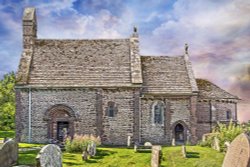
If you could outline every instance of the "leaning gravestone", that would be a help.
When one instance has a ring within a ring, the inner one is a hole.
[[[223,163],[222,167],[250,167],[250,140],[249,136],[243,133],[239,135],[233,140],[228,149],[225,157]]]
[[[16,164],[18,157],[18,146],[17,142],[13,141],[15,140],[9,139],[11,140],[6,141],[2,146],[0,149],[0,166],[3,167],[9,167],[13,165],[14,164]]]
[[[62,167],[62,163],[61,150],[57,145],[53,144],[49,144],[45,146],[44,146],[39,153],[36,158],[37,162],[37,167]]]

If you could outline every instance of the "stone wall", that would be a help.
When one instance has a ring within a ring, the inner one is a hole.
[[[175,123],[180,121],[185,122],[185,124],[189,127],[183,127],[190,129],[190,103],[189,99],[184,98],[174,99],[165,99],[163,100],[166,106],[165,113],[164,118],[165,116],[165,120],[163,125],[157,125],[153,124],[152,119],[152,105],[157,99],[157,98],[155,99],[142,99],[141,104],[141,136],[142,142],[144,142],[148,141],[154,144],[170,144],[173,137],[173,132],[175,124]]]
[[[230,120],[231,119],[227,119],[226,113],[227,111],[231,111],[231,117],[234,121],[237,120],[236,112],[236,107],[235,103],[224,102],[218,101],[212,100],[214,101],[206,100],[199,100],[197,104],[197,119],[198,124],[197,129],[197,136],[200,141],[201,139],[203,134],[208,133],[210,133],[213,127],[214,126],[215,126],[218,121],[221,122],[229,122]]]
[[[77,116],[77,120],[73,121],[74,133],[79,134],[93,134],[97,136],[101,136],[104,144],[108,144],[125,145],[127,141],[127,134],[133,134],[134,130],[134,91],[133,89],[115,89],[111,90],[107,89],[102,90],[98,89],[55,89],[51,90],[45,89],[39,89],[35,90],[31,89],[31,108],[32,112],[31,127],[31,136],[32,142],[36,142],[43,143],[48,142],[48,135],[49,122],[45,118],[46,113],[50,108],[59,104],[66,106],[72,109]],[[17,138],[23,142],[28,142],[28,89],[17,89],[17,111],[16,115],[17,129]],[[114,117],[109,117],[104,113],[107,109],[107,103],[110,101],[115,102],[118,109],[118,114]]]
[[[1,147],[0,148],[0,161],[1,167],[8,167],[12,166],[12,165],[17,163],[18,155],[18,144],[13,140],[9,140]]]
[[[28,142],[28,107],[29,109],[28,102],[28,89],[24,89],[20,90],[21,89],[16,89],[15,93],[16,99],[16,111],[15,115],[16,129],[16,140],[19,141]]]
[[[104,114],[107,109],[107,105],[109,101],[110,101],[114,102],[117,108],[117,113],[114,117],[110,117],[106,115],[104,115],[103,120],[103,142],[104,144],[125,145],[127,144],[127,140],[128,134],[133,134],[134,128],[133,130],[134,118],[134,95],[132,90],[120,89],[116,89],[114,90],[103,90],[103,101],[102,106],[104,113],[103,111]],[[131,135],[132,139],[133,141],[133,135],[132,137]]]

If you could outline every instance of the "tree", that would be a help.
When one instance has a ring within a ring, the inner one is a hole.
[[[15,126],[14,122],[15,108],[15,93],[14,89],[15,83],[15,74],[14,72],[10,72],[10,73],[4,75],[3,79],[1,80],[0,81],[0,130],[13,130]]]

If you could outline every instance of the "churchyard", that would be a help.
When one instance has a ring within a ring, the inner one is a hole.
[[[126,166],[133,167],[151,167],[151,150],[148,150],[135,152],[134,147],[112,147],[98,146],[95,156],[91,157],[84,161],[82,158],[82,152],[74,153],[69,153],[65,151],[62,152],[62,164],[64,167],[68,167],[72,166],[76,167],[85,166],[95,167],[99,166],[126,167]],[[196,166],[204,167],[209,166],[220,167],[222,164],[224,156],[224,153],[219,152],[210,148],[198,146],[186,146],[186,157],[183,156],[182,147],[180,146],[163,146],[162,151],[161,166],[166,167],[180,166],[185,167],[185,166],[189,167]],[[36,157],[41,149],[45,145],[41,144],[37,144],[19,143],[18,160],[17,165],[36,166]],[[0,132],[1,138],[8,137],[13,137],[14,132]]]

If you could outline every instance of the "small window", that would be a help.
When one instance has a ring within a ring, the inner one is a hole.
[[[114,107],[113,106],[109,106],[108,109],[108,116],[110,117],[114,117]]]
[[[231,111],[226,111],[226,116],[227,120],[231,119]]]
[[[164,120],[164,107],[163,103],[159,102],[158,102],[154,104],[153,105],[153,109],[152,107],[153,111],[153,116],[152,114],[153,118],[153,123],[156,124],[163,124]]]
[[[114,102],[108,102],[108,105],[106,111],[106,115],[109,117],[115,117],[115,116],[117,112],[117,108]]]

